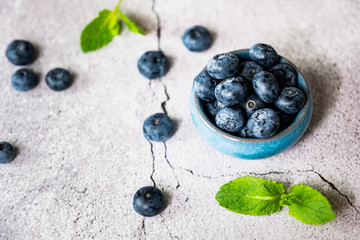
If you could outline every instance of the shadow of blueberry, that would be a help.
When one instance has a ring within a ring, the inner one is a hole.
[[[18,147],[13,145],[14,155],[13,159],[11,160],[14,161],[20,151]]]
[[[163,207],[161,212],[162,212],[170,205],[172,200],[172,196],[168,190],[162,187],[160,188],[159,188],[162,192],[164,196],[165,200],[165,202],[164,207]]]
[[[304,137],[308,135],[313,133],[316,129],[322,125],[322,123],[327,116],[333,114],[333,107],[338,99],[341,82],[336,63],[331,63],[327,62],[323,59],[318,58],[313,62],[308,62],[307,65],[298,66],[305,75],[309,83],[312,92],[313,100],[313,111],[311,120],[309,126],[308,130],[305,132]]]
[[[73,86],[74,85],[76,80],[78,76],[78,74],[72,70],[69,69],[68,72],[70,73],[71,79],[71,86]]]
[[[31,41],[32,45],[33,44],[35,52],[35,58],[34,62],[37,61],[40,56],[41,52],[41,45],[40,45],[36,42],[35,41]]]
[[[181,124],[181,120],[180,119],[176,119],[172,118],[172,120],[174,128],[173,134],[175,134],[175,132],[177,132]]]
[[[218,37],[218,33],[216,32],[214,31],[216,30],[210,29],[208,28],[210,35],[212,39],[211,44],[209,48],[210,49]]]

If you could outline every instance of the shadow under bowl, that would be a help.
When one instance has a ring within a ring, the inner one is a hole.
[[[313,101],[311,91],[308,83],[305,77],[297,67],[285,58],[279,55],[279,63],[285,63],[293,67],[297,74],[298,83],[297,87],[303,91],[307,99],[305,105],[298,113],[291,125],[269,138],[263,139],[244,138],[232,135],[222,130],[215,125],[211,119],[207,116],[204,105],[204,101],[197,97],[193,90],[191,90],[190,103],[190,110],[192,119],[201,136],[213,147],[222,152],[231,156],[244,159],[261,159],[273,156],[291,147],[302,137],[308,126],[311,118],[313,106]],[[237,56],[241,62],[250,60],[248,49],[244,49],[230,52]]]

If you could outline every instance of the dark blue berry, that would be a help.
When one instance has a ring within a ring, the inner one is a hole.
[[[133,198],[133,207],[135,211],[139,214],[143,216],[150,217],[154,216],[162,212],[165,206],[165,199],[164,195],[158,188],[151,186],[147,186],[139,189],[135,194]]]
[[[143,54],[138,61],[137,64],[138,69],[140,73],[141,74],[145,77],[151,80],[157,78],[161,77],[167,73],[169,66],[168,60],[166,56],[160,51],[148,51]]]
[[[38,82],[37,78],[35,74],[32,70],[24,68],[18,70],[12,75],[11,82],[13,88],[19,91],[27,91],[35,87],[38,83]]]
[[[182,40],[184,44],[188,50],[196,52],[200,52],[205,50],[209,48],[211,46],[212,40],[211,36],[209,32],[205,27],[201,26],[193,26],[185,31],[182,37]]]
[[[258,138],[266,138],[270,137],[274,135],[278,129],[280,125],[280,118],[277,112],[269,108],[262,108],[264,109],[257,110],[249,119],[246,126],[247,126],[247,132],[246,132],[248,136]]]
[[[217,103],[216,99],[215,101],[205,102],[204,105],[206,113],[210,118],[214,119],[218,111]]]
[[[174,129],[172,120],[165,114],[163,113],[157,113],[150,116],[144,121],[143,126],[143,133],[146,139],[153,141],[161,142],[165,141],[171,137],[173,133]]]
[[[217,86],[217,81],[210,76],[207,72],[206,70],[198,74],[195,78],[193,83],[193,87],[194,91],[198,97],[205,101],[211,101],[215,99],[215,94],[214,92],[216,84]]]
[[[249,49],[249,55],[252,60],[266,67],[269,67],[275,64],[277,64],[276,63],[278,59],[278,55],[274,48],[273,48],[269,45],[261,43],[258,43],[254,45]]]
[[[205,102],[205,108],[206,112],[208,115],[209,116],[213,119],[215,119],[215,117],[218,111],[227,106],[225,106],[225,105],[221,103],[216,100],[209,102]]]
[[[240,66],[239,75],[248,79],[251,80],[253,79],[254,75],[264,70],[262,66],[261,66],[255,62],[251,61],[247,61],[240,64]]]
[[[252,138],[252,136],[246,124],[240,131],[239,134],[240,137],[245,138]]]
[[[279,64],[274,66],[268,71],[270,72],[274,75],[278,82],[281,88],[293,86],[296,86],[297,82],[297,76],[295,71],[290,65],[286,64]]]
[[[279,95],[280,91],[280,89],[277,81],[274,76],[270,73],[265,71],[263,71],[256,74],[253,79],[252,82],[253,87],[257,95],[265,102],[272,102],[276,100]]]
[[[222,103],[218,101],[217,100],[217,104],[218,110],[219,110],[226,107],[227,106]]]
[[[239,103],[247,97],[249,93],[249,86],[250,84],[248,80],[242,77],[233,77],[228,79],[224,80],[215,87],[215,96],[218,101],[227,106],[231,106],[235,105]]]
[[[32,63],[35,59],[35,51],[33,46],[30,42],[23,40],[13,40],[8,46],[6,50],[6,56],[11,63],[15,65],[26,65]]]
[[[14,156],[14,150],[11,144],[7,142],[0,142],[0,163],[8,163],[13,160]]]
[[[290,115],[292,114],[287,114],[280,111],[278,112],[280,119],[280,121],[281,125],[280,123],[279,131],[286,129],[294,120],[296,116],[294,114]]]
[[[226,107],[218,111],[215,118],[215,122],[218,127],[226,131],[231,132],[237,132],[243,127],[244,123],[244,115],[241,109],[240,108]]]
[[[282,90],[282,91],[280,95],[274,104],[275,106],[276,107],[285,113],[290,114],[297,113],[304,106],[305,102],[305,96],[301,90],[295,87],[287,87]]]
[[[239,106],[245,111],[247,117],[249,117],[256,111],[262,108],[264,108],[268,106],[268,104],[261,100],[257,94],[255,93],[251,93],[246,99],[241,102],[240,102]]]
[[[48,72],[45,78],[45,80],[49,88],[55,91],[61,91],[66,89],[70,87],[71,83],[72,83],[70,74],[67,70],[60,68],[54,68]]]
[[[208,62],[207,66],[207,70],[210,75],[211,76],[216,79],[224,79],[232,77],[236,75],[239,70],[239,60],[236,55],[235,55],[231,53],[222,53],[216,55]]]

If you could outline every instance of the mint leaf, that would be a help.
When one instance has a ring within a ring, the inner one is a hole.
[[[118,13],[120,18],[124,21],[126,25],[129,29],[131,32],[138,33],[142,35],[145,35],[145,32],[139,27],[123,13],[119,10],[117,10],[117,14]]]
[[[279,204],[281,197],[285,190],[283,185],[272,181],[258,178],[254,177],[241,177],[243,178],[238,178],[222,186],[216,195],[216,199],[222,207],[234,212],[249,215],[258,216],[267,215],[281,210],[281,206]]]
[[[283,196],[281,201],[281,205],[289,205],[289,214],[304,223],[309,224],[324,224],[336,218],[336,214],[332,211],[331,206],[327,199],[318,191],[310,187],[300,184],[302,185],[295,185],[289,189],[289,193]]]
[[[119,34],[121,26],[115,11],[112,11],[105,9],[100,12],[98,17],[97,17],[86,26],[82,31],[80,40],[81,48],[84,53],[96,50],[106,45],[112,41],[113,37]]]

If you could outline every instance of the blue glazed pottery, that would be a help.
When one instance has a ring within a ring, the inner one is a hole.
[[[213,147],[224,153],[234,157],[246,159],[259,159],[271,157],[293,146],[302,136],[308,127],[312,114],[313,102],[310,88],[305,77],[296,66],[284,57],[279,56],[280,63],[285,63],[290,65],[297,71],[298,86],[305,94],[307,99],[304,107],[300,111],[291,125],[277,134],[270,138],[264,139],[253,139],[237,137],[223,131],[216,126],[205,113],[204,102],[196,96],[193,90],[191,91],[190,102],[190,108],[192,119],[197,129],[203,138]],[[233,51],[232,53],[238,56],[241,61],[250,60],[248,49]]]

